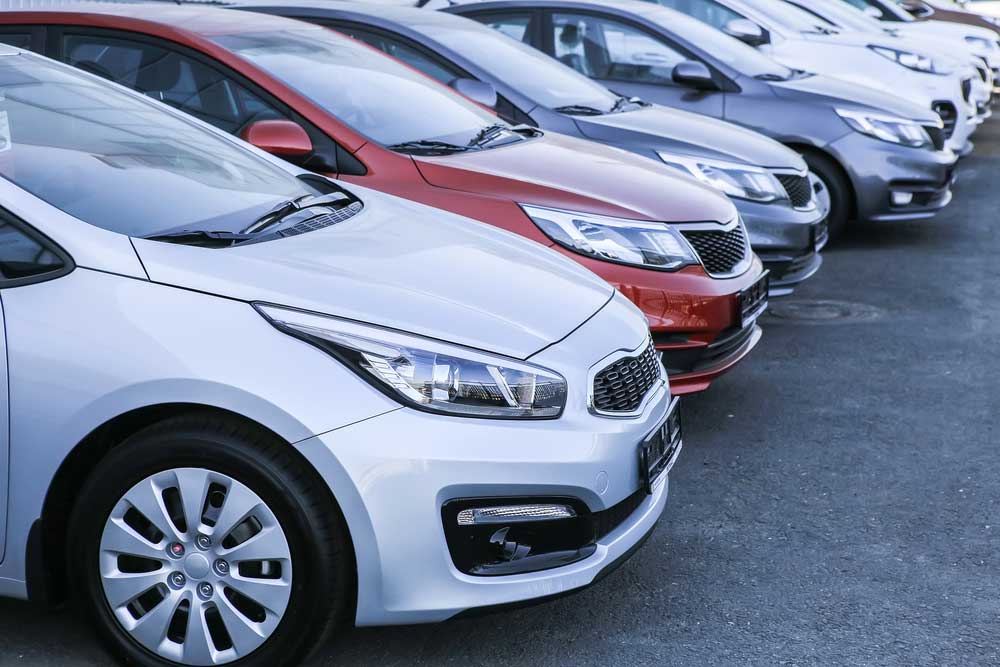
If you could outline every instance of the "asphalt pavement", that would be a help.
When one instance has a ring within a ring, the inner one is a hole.
[[[762,342],[748,361],[702,396],[684,399],[685,449],[672,477],[668,509],[649,543],[618,571],[578,595],[522,610],[431,626],[355,630],[323,647],[311,665],[401,665],[624,665],[1000,665],[1000,356],[1000,120],[992,120],[976,136],[977,151],[961,163],[953,204],[935,220],[859,229],[828,251],[822,272],[791,297],[773,301]],[[20,602],[0,600],[0,665],[110,665],[86,624],[69,611],[42,611]]]

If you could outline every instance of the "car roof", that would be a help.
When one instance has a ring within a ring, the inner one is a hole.
[[[274,30],[291,26],[304,27],[301,23],[277,16],[247,12],[236,20],[232,12],[221,7],[204,3],[172,4],[155,2],[151,3],[137,3],[114,0],[106,0],[81,2],[72,0],[3,0],[0,4],[1,15],[19,14],[50,15],[64,18],[84,15],[126,18],[169,27],[176,30],[205,36]]]

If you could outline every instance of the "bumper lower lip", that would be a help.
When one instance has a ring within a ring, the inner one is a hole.
[[[686,367],[679,372],[670,376],[671,391],[676,395],[683,395],[703,391],[709,387],[711,383],[740,363],[758,344],[762,336],[762,329],[755,324],[739,332],[723,332],[713,344],[684,350],[662,349],[665,365],[685,363]],[[680,353],[686,353],[686,357],[680,357]]]
[[[762,256],[761,258],[765,266],[771,273],[772,279],[770,285],[769,297],[775,297],[787,296],[794,292],[795,287],[815,275],[821,268],[823,261],[822,255],[817,252],[809,252],[790,259],[774,256]]]

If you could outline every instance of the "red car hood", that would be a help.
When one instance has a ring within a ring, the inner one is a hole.
[[[421,157],[413,159],[427,183],[442,188],[505,197],[521,203],[648,221],[681,222],[704,221],[727,222],[737,215],[735,207],[723,194],[653,160],[600,144],[552,133],[547,133],[541,137],[487,150],[436,157]]]

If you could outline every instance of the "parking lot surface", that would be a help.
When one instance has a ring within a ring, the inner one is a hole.
[[[591,589],[546,605],[435,626],[357,630],[323,647],[313,664],[394,665],[963,665],[1000,663],[1000,539],[998,441],[1000,434],[1000,237],[995,230],[1000,220],[1000,119],[979,131],[976,153],[961,164],[955,203],[934,221],[886,226],[854,233],[828,252],[822,272],[790,298],[774,301],[762,344],[747,362],[704,395],[685,400],[686,448],[672,476],[670,505],[654,536],[630,562]],[[20,602],[0,600],[0,665],[103,665],[111,663],[82,621],[69,611],[42,611]]]

